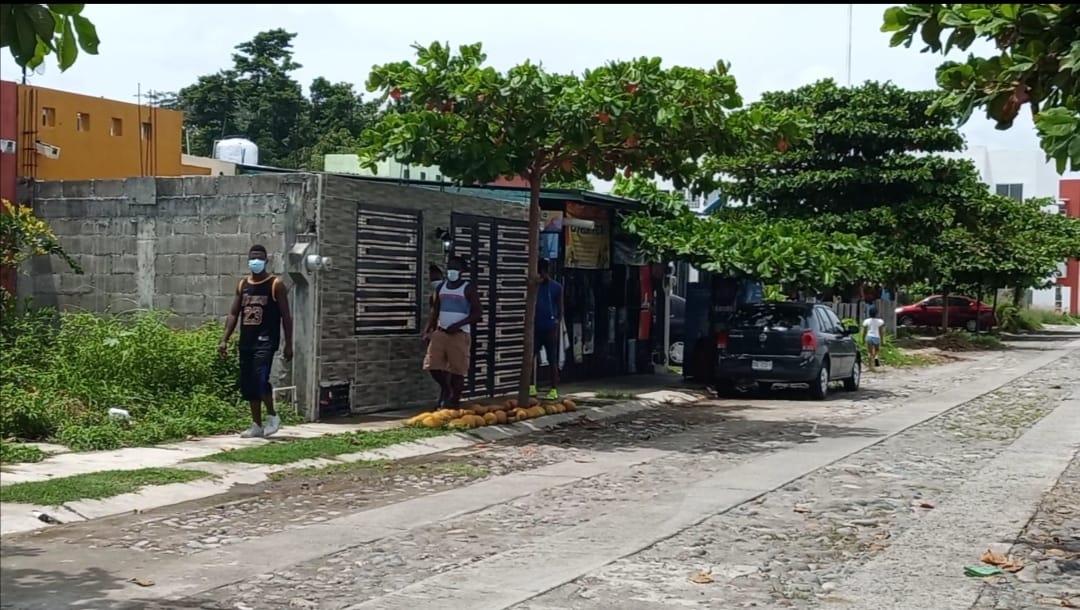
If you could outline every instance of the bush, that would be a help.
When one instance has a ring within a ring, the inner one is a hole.
[[[986,351],[1003,349],[1004,345],[996,335],[987,333],[972,333],[965,331],[951,331],[934,339],[929,345],[945,351],[961,352],[970,351]]]
[[[1005,304],[998,307],[997,314],[999,329],[1005,332],[1015,333],[1036,331],[1042,329],[1042,324],[1036,315],[1030,310],[1023,309],[1011,304]]]
[[[1029,309],[1023,311],[1036,323],[1042,325],[1080,325],[1080,316],[1075,316],[1044,309]]]
[[[4,306],[0,351],[0,437],[56,441],[75,450],[91,450],[155,444],[183,438],[235,431],[245,426],[249,417],[247,405],[240,405],[235,387],[239,365],[235,357],[224,360],[216,355],[221,330],[213,325],[186,331],[171,329],[166,323],[168,314],[154,312],[125,316],[100,316],[85,313],[57,314],[51,311],[16,306],[9,302]],[[131,420],[113,420],[107,413],[113,406],[130,412]]]
[[[879,358],[882,365],[895,367],[927,365],[929,361],[917,355],[906,353],[897,346],[892,336],[885,334],[883,338],[882,344],[879,350]],[[853,337],[859,346],[861,361],[865,366],[869,366],[869,356],[865,341],[860,333]],[[860,326],[854,319],[845,318],[842,322],[845,327]]]
[[[44,452],[32,445],[0,441],[0,463],[30,463],[42,461],[45,457]]]

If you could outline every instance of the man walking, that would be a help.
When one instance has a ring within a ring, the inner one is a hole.
[[[546,355],[551,387],[545,398],[549,400],[558,400],[559,362],[561,350],[561,327],[564,309],[563,291],[561,285],[550,276],[550,267],[548,259],[540,259],[537,268],[541,281],[537,293],[534,327],[534,352],[533,383],[530,387],[530,396],[538,396],[537,382],[539,364],[538,356],[542,347]]]
[[[423,366],[440,386],[440,406],[459,406],[464,387],[464,378],[470,368],[472,327],[482,318],[482,310],[477,289],[461,277],[465,267],[462,257],[454,256],[448,261],[445,281],[440,284],[434,295],[431,312],[424,336],[428,343]]]
[[[275,408],[270,375],[274,356],[278,349],[284,332],[284,344],[283,357],[289,362],[293,355],[292,333],[293,323],[287,297],[287,290],[280,278],[266,272],[267,250],[261,245],[255,245],[250,248],[248,265],[251,275],[239,282],[230,311],[223,337],[219,346],[220,357],[228,357],[228,345],[239,321],[240,327],[239,349],[240,369],[240,386],[242,398],[251,404],[252,427],[240,435],[244,438],[269,436],[280,430],[281,422]],[[262,416],[262,405],[266,407],[268,418],[264,428]]]

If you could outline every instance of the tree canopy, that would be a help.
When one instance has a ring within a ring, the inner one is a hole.
[[[1080,5],[1075,4],[908,4],[889,8],[884,15],[882,31],[893,33],[890,45],[910,47],[917,35],[925,45],[921,51],[947,54],[955,48],[966,52],[977,39],[993,42],[997,53],[988,57],[969,56],[966,62],[945,61],[937,70],[938,84],[948,93],[940,103],[958,110],[962,121],[967,121],[975,108],[983,108],[998,129],[1009,129],[1023,107],[1029,106],[1044,150],[1048,157],[1056,160],[1059,174],[1067,169],[1080,170]]]
[[[355,153],[358,134],[375,119],[379,111],[379,102],[365,102],[350,83],[334,83],[322,77],[316,78],[310,86],[310,97],[305,97],[303,88],[292,75],[300,66],[293,58],[292,42],[296,35],[280,28],[259,33],[251,40],[238,45],[232,59],[232,66],[213,74],[203,76],[177,94],[175,107],[185,112],[185,126],[189,130],[193,154],[211,156],[214,140],[230,135],[243,135],[256,143],[260,150],[260,164],[299,169],[322,170],[324,154]]]
[[[797,140],[801,135],[797,118],[781,112],[758,120],[730,121],[730,112],[742,105],[735,81],[722,61],[709,69],[664,66],[658,57],[612,62],[579,75],[551,73],[530,61],[501,72],[488,65],[481,44],[464,45],[455,50],[437,41],[428,46],[415,45],[416,59],[374,67],[367,86],[391,101],[391,110],[362,135],[361,158],[367,165],[388,157],[407,163],[439,166],[447,177],[466,184],[491,182],[500,177],[524,177],[530,184],[529,284],[527,294],[520,399],[526,399],[532,360],[532,330],[536,295],[540,188],[545,181],[572,181],[595,175],[610,181],[619,171],[655,173],[673,180],[677,186],[690,185],[698,175],[698,161],[705,155],[740,145],[773,146],[777,139]]]
[[[56,56],[61,71],[65,71],[75,63],[80,51],[92,55],[97,55],[100,42],[94,23],[82,15],[85,4],[2,4],[0,8],[0,48],[7,47],[17,64],[25,70],[37,68],[50,53]]]

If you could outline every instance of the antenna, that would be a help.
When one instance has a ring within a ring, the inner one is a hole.
[[[847,86],[850,87],[852,83],[852,60],[853,38],[853,18],[854,4],[848,4],[848,29],[847,52],[846,64]]]

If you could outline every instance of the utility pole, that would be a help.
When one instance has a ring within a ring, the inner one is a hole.
[[[849,88],[852,84],[852,62],[853,40],[853,16],[854,4],[848,4],[848,31],[847,48],[846,67],[847,85]]]

